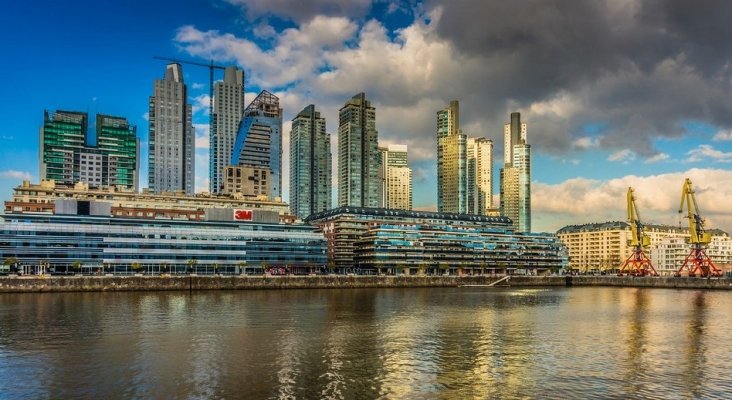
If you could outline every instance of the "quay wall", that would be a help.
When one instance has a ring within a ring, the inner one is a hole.
[[[91,292],[114,291],[154,291],[245,290],[276,289],[376,288],[445,287],[455,287],[465,285],[487,285],[501,278],[493,276],[345,276],[319,275],[317,276],[132,276],[128,277],[114,276],[34,277],[0,277],[0,293],[45,292]],[[732,279],[679,278],[667,277],[570,276],[543,276],[539,277],[519,276],[512,276],[508,284],[513,287],[536,286],[574,286],[578,287],[599,286],[698,289],[723,289],[732,290]]]

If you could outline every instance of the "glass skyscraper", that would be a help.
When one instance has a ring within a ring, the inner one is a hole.
[[[230,163],[236,137],[245,109],[244,86],[244,71],[230,65],[224,72],[224,80],[215,83],[214,91],[212,125],[210,133],[209,189],[211,193],[220,193],[224,184],[222,172]]]
[[[304,108],[292,121],[292,127],[290,135],[290,208],[292,213],[302,219],[312,214],[330,209],[332,204],[331,196],[332,188],[331,180],[332,176],[330,140],[330,135],[326,133],[326,120],[315,110],[315,106],[311,104]]]
[[[412,170],[408,166],[408,149],[406,145],[398,145],[394,144],[384,148],[379,148],[380,154],[379,177],[381,183],[379,193],[379,206],[383,208],[393,209],[412,210]]]
[[[239,127],[232,155],[231,165],[260,167],[261,168],[269,168],[270,173],[269,177],[270,199],[282,198],[282,110],[279,106],[279,98],[270,92],[263,90],[247,107],[244,112],[244,118]]]
[[[511,122],[504,125],[504,166],[501,170],[501,177],[500,214],[509,218],[513,221],[514,229],[519,232],[531,232],[531,192],[530,188],[531,174],[531,149],[527,141],[527,124],[521,122],[520,112],[511,113]]]
[[[375,109],[367,99],[364,93],[359,93],[346,102],[339,112],[338,146],[339,150],[338,171],[338,206],[378,207],[379,201],[379,190],[378,165],[379,161],[378,144],[378,133],[375,126]]]
[[[187,89],[183,79],[182,67],[179,63],[167,64],[164,80],[154,80],[153,94],[149,101],[149,140],[148,173],[149,189],[155,193],[183,191],[190,195],[194,193],[194,157],[195,135],[192,123],[192,107],[187,101]]]
[[[437,158],[438,212],[461,213],[468,213],[467,195],[468,190],[467,171],[467,136],[459,129],[459,101],[451,101],[447,107],[437,112]]]

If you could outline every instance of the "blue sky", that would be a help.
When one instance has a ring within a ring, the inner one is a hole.
[[[435,112],[453,99],[461,100],[461,125],[468,135],[489,137],[495,144],[495,193],[502,159],[502,126],[511,111],[521,111],[533,149],[533,193],[534,225],[537,230],[554,230],[566,224],[624,218],[624,190],[634,185],[644,216],[653,222],[678,223],[676,209],[684,176],[690,176],[698,188],[700,205],[712,226],[732,229],[732,171],[732,74],[727,49],[708,38],[700,27],[683,25],[674,15],[685,12],[683,2],[670,2],[662,7],[637,0],[599,2],[549,13],[540,1],[502,7],[503,2],[458,0],[459,7],[447,7],[439,1],[416,2],[378,1],[207,0],[169,1],[39,1],[15,2],[0,14],[3,90],[0,160],[0,191],[5,199],[23,178],[38,179],[38,134],[45,110],[78,110],[124,116],[136,125],[143,145],[147,144],[146,113],[153,80],[162,76],[165,63],[151,58],[156,55],[203,61],[213,58],[219,64],[236,63],[246,69],[247,101],[263,88],[280,96],[285,115],[286,144],[290,118],[311,102],[326,116],[329,133],[337,131],[337,110],[351,95],[364,90],[377,108],[377,125],[381,143],[407,143],[415,178],[415,207],[432,210],[436,204]],[[207,188],[207,116],[205,107],[196,107],[197,143],[197,190]],[[206,105],[208,70],[183,65],[193,105]],[[707,24],[715,29],[729,12],[725,9],[712,10]],[[638,28],[656,24],[670,35],[660,38]],[[146,181],[146,150],[143,146],[141,181]],[[627,34],[648,45],[628,45]],[[643,19],[651,12],[659,17],[650,22]]]

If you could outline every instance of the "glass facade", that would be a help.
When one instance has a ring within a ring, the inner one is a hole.
[[[500,173],[500,214],[513,220],[515,229],[520,232],[531,232],[531,194],[530,190],[531,172],[531,151],[530,146],[527,142],[527,130],[526,123],[521,123],[520,113],[511,113],[511,123],[504,125],[504,166]]]
[[[330,209],[332,204],[331,195],[331,179],[332,175],[330,141],[330,135],[326,133],[326,120],[315,109],[315,105],[309,105],[298,114],[292,121],[292,129],[290,135],[290,211],[299,218],[303,219],[312,214]]]
[[[438,193],[437,206],[439,212],[462,213],[468,213],[467,196],[468,192],[467,153],[467,136],[459,129],[459,101],[451,101],[448,107],[437,112],[437,179]]]
[[[223,170],[230,165],[236,135],[243,116],[245,107],[244,90],[244,71],[233,66],[228,66],[224,72],[224,80],[215,83],[213,105],[212,125],[210,131],[209,188],[211,193],[220,193],[224,185]]]
[[[338,206],[377,207],[379,203],[379,191],[380,181],[378,175],[379,156],[378,147],[378,133],[375,126],[375,109],[366,98],[364,93],[359,93],[351,98],[339,111],[338,147],[339,151],[338,168]]]

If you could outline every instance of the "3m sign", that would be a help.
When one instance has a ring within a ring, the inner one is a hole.
[[[234,220],[237,221],[252,221],[253,219],[253,211],[251,210],[235,209],[234,212]]]

